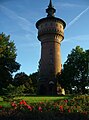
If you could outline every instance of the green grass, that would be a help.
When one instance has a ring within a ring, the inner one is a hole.
[[[44,102],[47,101],[45,102],[49,101],[47,102],[52,101],[56,101],[60,99],[65,99],[69,97],[63,97],[65,96],[61,97],[51,97],[45,96],[43,97],[17,97],[14,99],[18,100],[19,99],[27,101],[29,103],[35,103],[40,102]]]
[[[4,100],[2,99],[4,98],[0,97],[0,102]]]
[[[19,100],[17,101],[25,100],[28,104],[32,103],[45,102],[56,101],[60,99],[67,99],[70,97],[66,96],[63,96],[59,97],[58,96],[56,97],[57,96],[53,97],[48,96],[50,97],[46,96],[39,96],[41,97],[33,96],[24,96],[20,97],[14,97],[13,101],[14,100]],[[4,101],[2,97],[0,97],[0,105],[4,107],[10,107],[10,102]]]
[[[2,97],[0,97],[0,106],[7,107],[11,106],[10,105],[10,103],[5,101],[4,102]]]
[[[7,107],[5,108],[10,107],[10,103],[8,102],[0,102],[0,106]]]

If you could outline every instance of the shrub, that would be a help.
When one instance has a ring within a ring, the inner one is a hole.
[[[60,117],[60,120],[89,120],[89,96],[77,96],[72,99],[59,100],[55,101],[48,102],[48,101],[36,103],[31,103],[29,104],[25,101],[24,100],[16,101],[11,102],[11,108],[7,109],[9,108],[3,108],[1,105],[1,112],[0,116],[3,117],[7,117],[7,116],[12,119],[12,118],[16,120],[30,120],[28,119],[33,120],[59,120]]]

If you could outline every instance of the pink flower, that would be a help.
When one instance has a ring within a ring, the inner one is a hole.
[[[12,107],[16,108],[17,106],[17,104],[13,102],[11,104]]]
[[[68,102],[67,98],[66,100],[64,100],[65,103],[69,103]]]
[[[32,111],[32,107],[29,105],[27,105],[27,108],[31,111]]]
[[[42,111],[42,107],[40,106],[39,105],[38,109],[41,113]]]

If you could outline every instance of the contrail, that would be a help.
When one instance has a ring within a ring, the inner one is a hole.
[[[89,10],[89,6],[77,16],[68,24],[65,30],[67,29],[77,21],[81,16]]]
[[[6,15],[10,18],[14,20],[16,20],[14,21],[18,23],[18,24],[22,29],[31,33],[33,34],[35,33],[31,30],[32,28],[32,23],[25,18],[20,16],[10,9],[2,5],[0,5],[0,10]],[[31,29],[30,30],[30,28],[31,28]]]

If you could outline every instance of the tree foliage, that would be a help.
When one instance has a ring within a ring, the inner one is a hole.
[[[24,86],[24,90],[23,93],[28,94],[33,94],[34,93],[34,89],[32,80],[31,79],[28,75],[23,72],[19,73],[18,73],[15,75],[13,83],[15,83],[12,85],[14,85],[18,88],[20,86]]]
[[[72,92],[72,88],[76,86],[77,88],[77,92],[78,92],[82,91],[80,92],[85,93],[85,86],[87,86],[89,81],[88,80],[87,78],[88,74],[88,65],[89,59],[88,55],[89,57],[89,53],[88,49],[87,51],[85,51],[81,48],[79,47],[81,46],[77,46],[74,50],[73,48],[70,54],[69,54],[65,63],[64,64],[61,75],[59,75],[59,82],[62,86],[63,87],[67,90],[70,90],[68,91]]]
[[[32,81],[33,86],[34,88],[34,92],[37,93],[37,88],[38,90],[37,86],[38,88],[38,72],[36,72],[31,74],[30,73],[29,77]]]
[[[23,72],[19,72],[21,73],[17,73],[14,77],[14,84],[15,86],[19,86],[25,84],[25,83],[29,78],[29,76]]]
[[[16,58],[17,54],[16,53],[16,49],[15,45],[13,41],[10,41],[10,36],[9,35],[7,36],[3,33],[1,34],[0,35],[0,89],[4,88],[2,87],[7,87],[9,84],[10,83],[12,82],[12,73],[17,71],[18,69],[19,71],[20,65],[20,64],[16,62]]]

